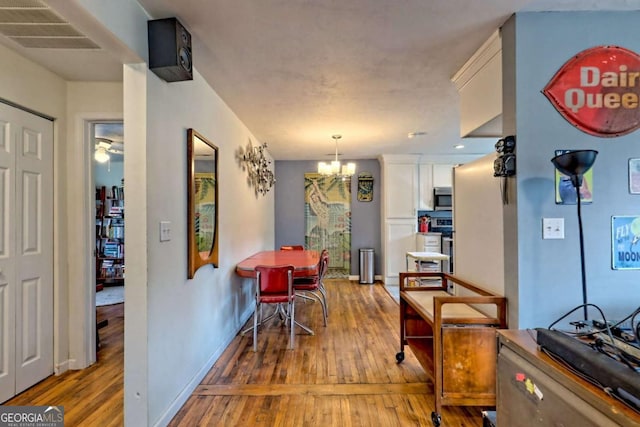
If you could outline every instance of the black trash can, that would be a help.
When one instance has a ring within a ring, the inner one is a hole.
[[[374,274],[374,249],[370,248],[361,248],[359,251],[359,283],[364,284],[373,284],[375,279]]]

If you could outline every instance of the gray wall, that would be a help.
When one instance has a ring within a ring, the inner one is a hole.
[[[640,156],[639,131],[616,138],[601,138],[589,135],[575,128],[558,113],[541,91],[563,64],[582,50],[601,45],[618,45],[640,53],[640,39],[637,24],[640,20],[640,12],[565,13],[519,13],[504,27],[503,36],[508,48],[504,52],[505,70],[514,69],[516,74],[506,77],[509,85],[505,107],[515,106],[514,123],[505,123],[505,129],[515,125],[517,138],[516,215],[511,212],[504,214],[512,224],[505,227],[505,238],[517,240],[517,250],[506,250],[505,266],[518,265],[507,276],[506,286],[512,315],[510,327],[544,327],[582,302],[577,211],[575,205],[556,205],[554,199],[554,168],[550,161],[556,149],[594,149],[600,152],[594,166],[593,204],[583,205],[582,213],[585,238],[586,273],[589,301],[601,307],[609,319],[620,318],[637,308],[640,300],[640,270],[611,270],[611,215],[640,215],[640,196],[628,194],[628,158]],[[542,217],[565,218],[565,240],[542,240]]]
[[[275,247],[292,244],[304,244],[305,221],[304,214],[304,174],[317,171],[317,161],[275,161],[275,175],[277,182],[275,188]],[[357,167],[356,175],[362,172],[370,172],[374,178],[374,193],[372,202],[358,202],[357,197],[357,175],[352,178],[351,183],[352,201],[351,205],[352,209],[351,274],[356,276],[359,272],[359,248],[375,248],[375,274],[381,274],[381,237],[380,233],[381,225],[381,213],[380,166],[378,160],[355,160]]]

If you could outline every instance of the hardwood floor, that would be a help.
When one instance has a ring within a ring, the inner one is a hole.
[[[288,351],[288,333],[277,319],[268,323],[258,333],[258,352],[252,352],[252,334],[236,337],[172,421],[169,426],[215,426],[219,425],[302,426],[430,426],[433,407],[432,387],[409,348],[405,347],[406,359],[400,364],[396,363],[395,356],[399,349],[399,310],[397,304],[381,284],[365,285],[338,279],[326,279],[329,311],[328,325],[324,328],[319,304],[297,302],[296,307],[296,320],[312,328],[316,335],[310,336],[297,328],[295,349]],[[480,408],[444,407],[442,415],[442,426],[482,427]]]
[[[13,406],[36,405],[64,405],[64,423],[66,427],[79,426],[99,426],[103,427],[122,426],[124,421],[123,410],[124,322],[124,304],[116,304],[97,308],[97,321],[108,319],[108,325],[99,330],[101,346],[97,356],[99,361],[87,369],[76,371],[68,371],[61,375],[49,377],[3,404]]]
[[[381,284],[365,285],[338,279],[328,279],[326,283],[328,295],[329,318],[327,327],[323,326],[320,304],[297,302],[296,307],[296,320],[314,329],[315,335],[307,335],[297,327],[295,349],[289,351],[287,330],[276,320],[267,323],[258,333],[258,352],[252,352],[252,333],[235,338],[171,422],[169,426],[317,426],[432,426],[430,415],[433,409],[432,387],[409,348],[405,347],[405,360],[400,364],[396,364],[395,355],[399,349],[399,310],[397,304]],[[109,325],[100,330],[101,344],[98,363],[84,371],[71,371],[57,377],[51,376],[4,405],[63,405],[65,409],[65,426],[121,426],[123,422],[123,304],[98,308],[98,320],[109,318]],[[441,426],[482,427],[480,407],[444,407]]]

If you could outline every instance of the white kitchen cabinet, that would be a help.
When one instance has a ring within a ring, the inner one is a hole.
[[[406,272],[406,253],[416,250],[415,249],[416,222],[404,220],[390,220],[385,222],[385,248],[384,263],[385,269],[384,273],[385,277],[384,282],[388,285],[399,285],[399,272]]]
[[[451,79],[458,91],[460,103],[460,137],[470,136],[481,137],[499,137],[503,136],[502,103],[502,45],[500,30],[496,30],[493,34],[471,57]]]
[[[449,164],[433,164],[433,177],[432,179],[433,187],[451,187],[453,179],[452,177],[453,171],[453,165]]]
[[[453,164],[422,163],[418,165],[419,188],[418,195],[418,210],[433,210],[434,205],[433,194],[433,187],[452,187]]]
[[[383,216],[386,218],[416,218],[417,202],[418,180],[417,166],[414,160],[413,162],[383,163],[384,195],[384,211]]]
[[[428,164],[422,163],[418,165],[419,173],[419,195],[418,210],[433,210],[433,164],[429,163]]]
[[[382,246],[384,260],[383,267],[384,283],[392,285],[398,285],[399,272],[405,271],[406,267],[405,255],[407,251],[413,251],[415,247],[415,234],[417,230],[418,187],[418,160],[417,156],[393,155],[382,155],[381,162],[383,183],[382,230],[383,237]]]
[[[416,251],[417,210],[433,210],[433,186],[451,186],[453,163],[457,162],[458,157],[462,162],[470,160],[464,156],[436,160],[440,163],[413,155],[382,155],[380,159],[382,176],[382,230],[383,273],[385,285],[398,285],[399,273],[406,270],[406,252]]]

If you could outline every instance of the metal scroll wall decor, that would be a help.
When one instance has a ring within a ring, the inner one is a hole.
[[[273,173],[269,168],[271,161],[266,157],[264,152],[267,146],[266,142],[254,147],[249,139],[246,149],[241,147],[236,151],[236,158],[241,166],[243,171],[247,170],[247,182],[249,186],[254,188],[256,197],[260,194],[265,195],[275,183],[275,178]]]

